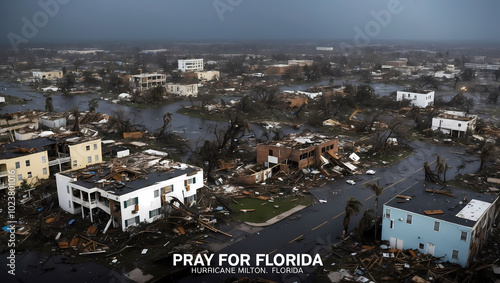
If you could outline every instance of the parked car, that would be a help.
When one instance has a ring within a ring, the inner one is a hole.
[[[366,173],[368,175],[373,175],[377,172],[374,170],[367,170]]]
[[[355,181],[351,180],[348,180],[345,182],[351,185],[355,185],[356,184]]]

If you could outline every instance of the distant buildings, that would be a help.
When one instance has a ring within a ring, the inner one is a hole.
[[[183,71],[181,72],[201,71],[203,71],[204,67],[203,59],[186,59],[184,60],[178,60],[178,70]]]
[[[281,76],[285,74],[286,72],[290,67],[290,65],[286,64],[275,64],[277,65],[272,65],[267,68],[265,72],[265,75],[272,76]]]
[[[191,96],[196,97],[198,94],[198,85],[196,84],[167,84],[166,86],[166,90],[167,94],[173,94],[181,96]]]
[[[474,132],[477,123],[478,117],[477,115],[468,114],[464,112],[456,111],[445,111],[432,119],[432,130],[438,130],[445,134],[448,134],[455,137],[460,137],[466,134],[467,131]]]
[[[418,90],[406,90],[402,91],[397,91],[396,100],[399,101],[406,100],[410,100],[410,104],[411,106],[415,106],[421,108],[423,108],[434,105],[434,96],[435,92],[434,91],[426,90],[416,91]]]
[[[288,60],[288,65],[294,66],[293,65],[301,67],[308,66],[312,66],[313,64],[313,60]]]
[[[165,86],[166,84],[166,75],[164,74],[152,73],[154,74],[142,74],[134,75],[130,76],[129,81],[129,85],[131,89],[132,87],[133,92],[141,92],[159,85]]]
[[[193,78],[197,79],[201,81],[206,81],[219,80],[220,78],[220,71],[214,70],[210,70],[208,71],[202,71],[188,72],[183,74],[184,77]]]
[[[56,173],[56,178],[59,204],[62,209],[72,214],[81,214],[82,218],[89,216],[92,223],[98,211],[110,215],[105,231],[112,225],[115,229],[120,227],[123,231],[142,222],[151,222],[162,217],[171,210],[170,203],[177,198],[182,204],[189,205],[196,203],[197,192],[203,185],[203,170],[199,168],[149,155],[141,154],[115,160],[113,167],[110,163],[98,165],[74,172]]]
[[[316,50],[319,51],[333,51],[333,47],[316,47]]]
[[[54,71],[33,71],[32,74],[35,80],[46,80],[55,81],[55,80],[63,78],[63,72],[61,71],[56,71],[58,70]]]
[[[472,263],[491,232],[496,217],[499,213],[496,208],[498,201],[498,196],[480,194],[476,192],[441,186],[419,183],[398,194],[403,198],[396,197],[384,204],[383,210],[382,233],[382,240],[389,241],[391,247],[399,249],[416,249],[422,253],[426,253],[452,263],[456,263],[464,267]]]

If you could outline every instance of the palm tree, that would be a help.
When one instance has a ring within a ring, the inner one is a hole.
[[[78,132],[80,131],[80,112],[78,108],[76,106],[71,109],[71,114],[74,116],[75,120],[73,128],[73,131]]]
[[[45,106],[45,110],[48,112],[52,112],[54,109],[52,102],[53,101],[52,96],[51,98],[50,96],[46,98]]]
[[[166,134],[166,130],[168,126],[171,123],[172,119],[172,114],[169,112],[167,112],[163,117],[163,124],[159,131],[158,136],[158,137],[162,137]]]
[[[375,226],[375,239],[377,239],[378,218],[378,214],[379,196],[383,193],[384,189],[384,188],[379,186],[379,182],[377,179],[377,184],[365,184],[365,187],[370,188],[374,193],[376,197],[375,202],[375,219],[377,220]]]
[[[345,216],[343,222],[344,228],[343,233],[343,237],[347,233],[350,222],[350,220],[351,216],[356,215],[360,212],[362,205],[362,203],[355,198],[353,197],[349,197],[346,204],[345,211]]]
[[[162,85],[158,85],[151,89],[151,91],[152,97],[154,101],[155,104],[160,103],[162,102],[163,96],[163,95],[165,91],[164,87]]]
[[[364,238],[363,236],[366,231],[370,229],[370,228],[373,224],[375,221],[375,230],[377,226],[377,218],[376,211],[373,209],[366,209],[363,214],[362,218],[361,218],[357,228],[358,233],[357,233],[360,240]]]
[[[95,113],[96,109],[99,107],[97,99],[93,98],[95,99],[91,99],[88,103],[89,111],[91,113]]]
[[[492,144],[488,143],[484,143],[481,148],[480,153],[480,157],[481,161],[479,170],[482,170],[486,164],[488,160],[492,155],[495,150],[495,148]]]

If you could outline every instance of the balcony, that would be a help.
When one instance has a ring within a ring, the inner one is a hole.
[[[53,160],[50,160],[49,162],[49,166],[59,165],[60,164],[67,163],[71,161],[71,156],[70,158],[69,154],[61,153],[59,153],[59,157]]]
[[[8,187],[8,183],[0,183],[0,190],[5,189],[9,188]]]
[[[8,171],[0,171],[0,177],[7,177],[8,175]]]

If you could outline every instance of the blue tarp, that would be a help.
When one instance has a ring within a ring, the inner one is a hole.
[[[1,229],[7,232],[10,232],[11,230],[10,226],[11,227],[12,226],[8,225],[6,226],[5,226]]]

